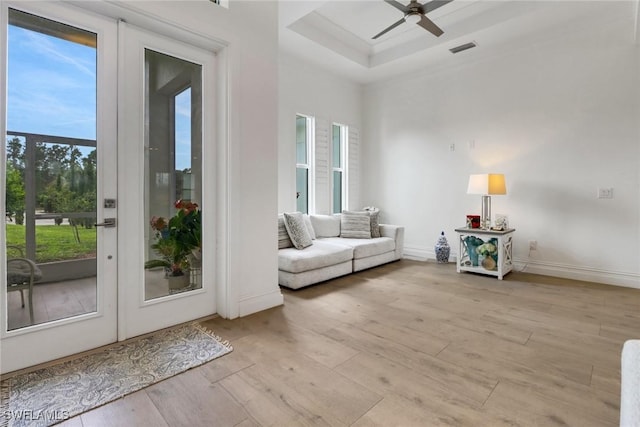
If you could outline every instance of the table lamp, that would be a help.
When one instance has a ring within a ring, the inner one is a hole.
[[[503,174],[472,174],[469,178],[467,194],[478,194],[482,195],[481,226],[482,229],[491,229],[491,195],[506,195],[506,189],[505,178]]]

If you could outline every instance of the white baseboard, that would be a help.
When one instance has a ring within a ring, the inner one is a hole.
[[[419,248],[404,246],[403,251],[403,258],[412,260],[421,261],[425,261],[429,259],[435,259],[435,256],[432,250],[431,253],[423,248]]]
[[[534,261],[514,258],[514,271],[526,272],[530,273],[605,284],[640,289],[640,274],[625,272],[619,272],[573,265],[563,264],[541,261]],[[432,260],[436,259],[434,250],[421,247],[410,247],[404,246],[404,258],[412,260],[423,261]],[[456,253],[452,250],[449,258],[450,262],[455,262],[457,257]]]
[[[413,260],[419,261],[436,260],[436,257],[434,249],[429,249],[414,247],[409,247],[405,246],[403,250],[403,258]],[[455,263],[456,259],[456,254],[452,249],[449,258],[449,262]]]
[[[535,261],[519,259],[514,258],[514,270],[517,271],[543,275],[565,278],[633,288],[640,289],[640,274],[625,272],[619,272],[580,266],[540,261]]]
[[[243,317],[248,315],[284,304],[284,299],[279,287],[277,290],[263,295],[247,297],[239,301],[239,316]]]

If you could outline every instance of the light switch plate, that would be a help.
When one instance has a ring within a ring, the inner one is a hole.
[[[613,188],[598,188],[597,198],[601,199],[612,199],[613,197]]]

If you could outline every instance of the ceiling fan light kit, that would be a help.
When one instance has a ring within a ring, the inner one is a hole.
[[[406,23],[413,24],[417,24],[421,19],[421,15],[417,13],[411,13],[404,18]]]
[[[390,31],[405,22],[417,24],[437,37],[438,37],[444,33],[437,25],[426,16],[426,13],[430,12],[454,0],[433,0],[423,4],[419,4],[417,0],[411,0],[408,6],[406,6],[395,0],[383,0],[387,3],[404,13],[404,17],[388,27],[373,37],[372,39],[376,39]]]

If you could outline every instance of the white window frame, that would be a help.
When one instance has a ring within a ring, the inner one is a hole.
[[[343,210],[347,210],[348,206],[348,130],[348,126],[333,122],[331,128],[331,144],[330,142],[331,152],[330,158],[331,164],[331,211],[335,213],[339,213]],[[339,127],[340,131],[340,166],[336,168],[333,164],[333,131],[334,127]],[[341,206],[338,212],[336,212],[336,208],[334,205],[334,193],[335,189],[334,172],[341,172],[342,179],[341,186]]]
[[[309,115],[297,113],[296,116],[296,122],[298,117],[304,118],[306,121],[306,163],[297,163],[297,144],[295,153],[296,163],[296,171],[299,169],[307,169],[307,212],[302,212],[305,213],[311,214],[315,212],[314,181],[315,183],[314,162],[315,118]],[[294,205],[297,211],[297,196],[294,199]],[[297,173],[296,174],[295,183],[295,187],[297,190]]]

